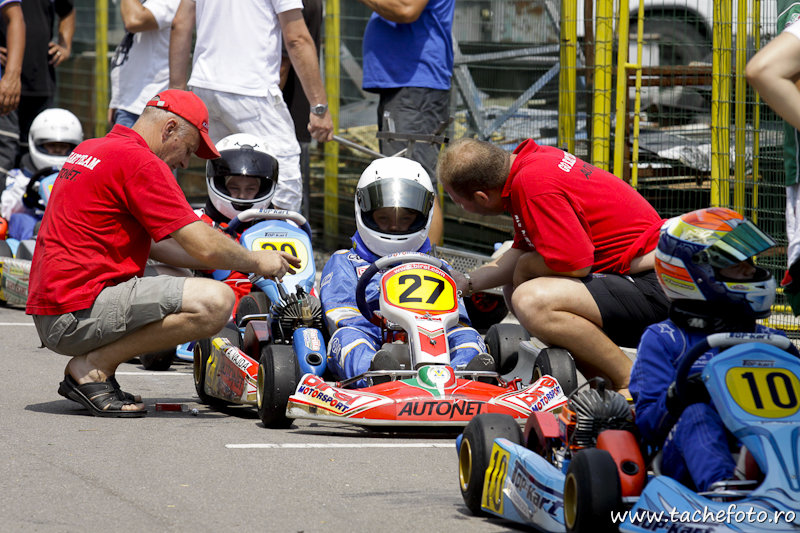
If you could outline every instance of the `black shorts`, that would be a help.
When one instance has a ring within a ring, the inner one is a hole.
[[[597,273],[585,278],[583,282],[597,304],[603,321],[603,330],[610,339],[620,346],[636,348],[644,331],[649,325],[667,319],[669,302],[658,283],[655,272],[651,270],[628,276]]]

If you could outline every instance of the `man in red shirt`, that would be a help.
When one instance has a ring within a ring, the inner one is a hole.
[[[514,244],[505,254],[458,281],[466,296],[474,291],[500,286],[513,290],[510,300],[512,310],[526,330],[548,344],[564,347],[570,351],[585,374],[606,376],[616,389],[626,394],[632,362],[618,346],[637,346],[641,334],[648,325],[666,318],[668,305],[654,274],[654,253],[662,220],[650,204],[624,181],[561,150],[526,140],[511,154],[492,144],[472,139],[460,139],[443,153],[438,166],[439,177],[445,190],[455,202],[468,211],[485,215],[511,214],[515,230]]]
[[[207,337],[219,331],[229,319],[235,296],[227,285],[210,279],[164,276],[142,277],[148,257],[180,267],[230,269],[281,279],[299,260],[285,253],[270,251],[250,252],[199,220],[188,204],[171,171],[187,167],[192,152],[205,159],[220,157],[208,135],[208,113],[202,101],[189,91],[168,90],[153,98],[132,129],[117,124],[105,138],[87,140],[76,147],[58,175],[41,225],[31,269],[27,313],[32,315],[42,343],[52,350],[71,357],[58,393],[87,407],[96,416],[134,417],[147,414],[140,397],[121,391],[114,377],[118,365],[140,354],[162,350],[196,338]]]

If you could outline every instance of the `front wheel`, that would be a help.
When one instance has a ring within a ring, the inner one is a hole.
[[[169,369],[176,354],[176,349],[174,348],[139,355],[140,362],[146,370],[157,371],[165,371]]]
[[[564,487],[564,522],[568,533],[599,533],[616,532],[618,528],[611,518],[613,512],[621,510],[622,502],[619,474],[614,460],[608,451],[595,448],[589,448],[578,452],[569,464]]]
[[[549,375],[556,379],[561,387],[563,394],[568,397],[578,386],[577,370],[573,359],[570,353],[566,349],[555,347],[549,347],[541,350],[534,364],[532,379],[532,383],[544,375]]]
[[[459,451],[459,479],[462,497],[469,510],[475,515],[483,514],[481,507],[483,496],[484,476],[490,463],[495,438],[505,438],[516,444],[520,444],[522,440],[522,433],[516,420],[512,416],[495,413],[478,415],[469,422],[464,431]],[[494,485],[501,486],[502,479],[498,479]]]
[[[299,366],[293,350],[290,346],[266,344],[261,348],[257,382],[257,396],[258,414],[266,428],[287,428],[291,426],[293,420],[285,416],[289,397],[296,389],[300,377]]]

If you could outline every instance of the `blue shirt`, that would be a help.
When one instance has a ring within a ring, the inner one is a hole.
[[[430,0],[417,20],[409,24],[402,24],[391,22],[373,13],[366,27],[363,40],[363,89],[368,90],[386,89],[405,87],[420,87],[443,90],[449,90],[453,66],[453,48],[451,32],[454,13],[455,0]]]

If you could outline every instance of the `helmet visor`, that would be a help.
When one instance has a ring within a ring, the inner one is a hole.
[[[232,200],[257,200],[271,196],[277,184],[278,176],[278,161],[269,154],[246,147],[234,150],[224,150],[220,153],[221,157],[207,162],[207,176],[212,179],[215,189],[222,195]],[[231,176],[236,177],[241,176],[258,179],[258,190],[254,197],[248,198],[241,198],[239,194],[232,193],[228,186]]]
[[[357,203],[362,213],[362,219],[365,225],[371,229],[382,233],[400,235],[416,233],[426,226],[433,203],[434,196],[432,192],[416,181],[404,179],[384,179],[375,181],[359,189],[356,194]]]
[[[733,229],[709,247],[697,253],[694,259],[696,263],[706,263],[718,269],[725,268],[747,260],[776,245],[775,241],[768,235],[759,229],[749,220],[744,220]]]

